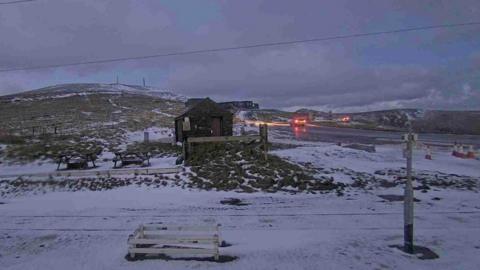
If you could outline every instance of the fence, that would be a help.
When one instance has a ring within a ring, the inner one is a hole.
[[[6,178],[29,177],[60,177],[81,176],[108,176],[117,175],[138,174],[142,174],[146,175],[151,174],[162,174],[179,173],[182,169],[179,167],[172,168],[146,168],[124,169],[102,170],[93,170],[71,171],[61,171],[41,173],[19,174],[12,174],[0,175],[0,178]]]
[[[201,137],[188,137],[183,144],[183,159],[186,160],[189,158],[189,154],[193,151],[193,143],[206,143],[217,142],[221,143],[232,142],[252,142],[257,141],[263,144],[263,148],[265,160],[267,160],[268,144],[268,128],[266,124],[259,126],[259,135],[237,136],[223,136]]]

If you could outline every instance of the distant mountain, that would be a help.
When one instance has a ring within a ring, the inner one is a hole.
[[[388,110],[365,112],[354,113],[340,114],[333,114],[336,115],[348,115],[351,119],[353,121],[364,123],[370,123],[382,126],[398,128],[403,129],[407,129],[409,121],[413,122],[418,119],[422,118],[426,111],[415,109],[394,109],[392,110]]]
[[[85,96],[95,94],[107,94],[111,95],[128,94],[134,94],[150,96],[167,100],[171,100],[184,102],[188,99],[185,96],[171,92],[162,90],[152,87],[145,87],[136,85],[116,84],[81,83],[83,84],[62,84],[14,94],[3,96],[0,97],[1,100],[6,101],[16,101],[27,100],[31,101],[38,100],[64,98],[74,96]]]
[[[83,84],[62,84],[10,95],[0,96],[0,129],[19,130],[27,130],[36,127],[48,127],[60,125],[65,129],[77,128],[84,125],[86,129],[92,125],[110,125],[115,124],[128,129],[138,129],[153,126],[173,126],[173,118],[184,110],[187,97],[175,93],[154,88],[135,85],[115,84],[81,83]],[[296,113],[307,114],[317,121],[326,120],[337,120],[346,116],[350,116],[350,123],[344,123],[340,121],[325,121],[322,125],[343,126],[358,128],[389,130],[406,130],[410,121],[415,132],[436,133],[471,134],[480,134],[480,111],[450,111],[407,109],[399,109],[352,113],[336,113],[324,112],[307,109],[300,109]],[[236,113],[237,121],[250,120],[255,120],[279,122],[287,122],[293,117],[295,113],[278,110],[260,109],[262,110],[241,110]]]
[[[306,112],[313,113],[314,117],[327,119],[329,118],[338,119],[345,116],[350,116],[350,121],[354,124],[359,124],[365,127],[404,130],[408,129],[408,123],[410,122],[414,131],[426,133],[441,133],[464,134],[480,134],[480,111],[449,111],[433,110],[411,109],[397,109],[377,111],[350,113],[329,113],[305,109],[301,109],[296,112]]]
[[[443,111],[433,110],[431,111],[424,111],[421,117],[417,117],[412,121],[413,129],[419,132],[438,132],[445,133],[468,134],[480,134],[480,111]]]

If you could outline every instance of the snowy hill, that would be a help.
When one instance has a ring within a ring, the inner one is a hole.
[[[110,138],[112,133],[119,134],[128,131],[142,130],[151,127],[172,127],[174,117],[182,112],[185,106],[184,101],[186,97],[177,94],[148,87],[116,84],[62,84],[6,96],[0,97],[0,130],[9,134],[33,135],[40,132],[50,134],[55,132],[73,134],[84,132],[90,137]]]
[[[409,121],[416,132],[433,133],[471,134],[480,134],[480,111],[449,111],[433,110],[411,109],[394,109],[390,110],[377,111],[354,113],[343,113],[333,114],[333,118],[348,115],[353,122],[360,123],[374,127],[384,127],[403,130],[407,129]]]
[[[153,87],[147,87],[135,85],[115,84],[84,83],[86,84],[64,84],[47,87],[11,95],[0,97],[1,100],[8,101],[27,101],[42,100],[46,99],[63,98],[74,96],[85,96],[95,94],[108,94],[112,95],[129,94],[150,96],[167,100],[171,100],[185,102],[188,97],[168,91],[164,91]]]

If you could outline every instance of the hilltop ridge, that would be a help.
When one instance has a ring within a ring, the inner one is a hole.
[[[73,83],[69,84],[62,84],[50,86],[18,93],[0,96],[0,99],[7,101],[17,101],[28,100],[30,101],[57,98],[64,98],[72,96],[83,96],[95,94],[106,94],[115,95],[128,93],[129,94],[134,94],[150,96],[167,100],[171,100],[183,102],[187,100],[186,96],[169,91],[162,90],[155,87],[124,84],[112,84],[90,83]]]

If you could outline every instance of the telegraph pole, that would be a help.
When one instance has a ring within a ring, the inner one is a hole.
[[[412,133],[410,128],[409,133],[404,136],[407,146],[406,156],[407,160],[407,176],[404,193],[404,251],[408,253],[412,254],[414,253],[413,234],[414,203],[413,198],[414,198],[412,182],[412,159],[413,145],[416,139],[416,134]]]

